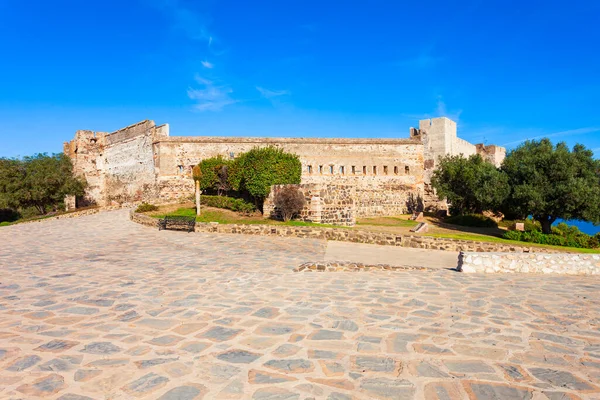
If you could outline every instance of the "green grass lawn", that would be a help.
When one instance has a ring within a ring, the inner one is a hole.
[[[217,222],[220,224],[245,224],[250,225],[254,224],[273,225],[319,227],[349,228],[348,227],[300,221],[290,221],[286,222],[269,219],[261,216],[249,216],[247,217],[238,215],[234,212],[223,210],[207,209],[201,210],[201,215],[197,216],[194,208],[180,208],[175,211],[166,214],[172,216],[196,216],[196,222],[202,222],[206,223],[211,222]],[[151,217],[159,218],[163,218],[165,214],[155,214]]]
[[[412,228],[418,226],[419,222],[407,219],[410,217],[407,214],[406,216],[394,217],[383,217],[367,218],[363,218],[357,221],[357,225],[382,226],[391,226]]]
[[[166,215],[179,216],[196,216],[196,222],[217,222],[221,224],[260,224],[289,226],[326,227],[352,229],[351,227],[339,226],[299,221],[293,221],[285,222],[264,218],[260,215],[244,216],[229,210],[224,210],[212,208],[204,208],[199,216],[195,215],[195,208],[191,207],[183,207],[167,214],[161,213],[154,213],[150,216],[157,218],[162,218]],[[425,236],[463,240],[476,241],[509,245],[544,248],[570,252],[585,253],[600,253],[600,249],[587,249],[557,246],[539,244],[526,242],[508,240],[497,236],[498,232],[492,233],[480,233],[466,232],[465,231],[454,233],[434,233],[426,234]],[[357,227],[363,229],[371,226],[386,227],[384,226],[394,227],[411,228],[416,226],[420,222],[408,220],[408,216],[400,216],[396,217],[386,217],[366,218],[360,219],[357,223]],[[462,230],[467,228],[456,225],[452,225],[452,229]]]
[[[493,236],[482,235],[466,233],[448,234],[443,233],[441,234],[426,234],[425,236],[463,240],[478,241],[482,242],[497,243],[509,245],[544,248],[570,252],[587,253],[600,253],[600,249],[590,249],[548,245],[526,242],[509,240]]]

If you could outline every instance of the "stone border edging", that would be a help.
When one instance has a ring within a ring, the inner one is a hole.
[[[38,223],[48,221],[63,219],[67,219],[74,218],[91,215],[106,211],[110,211],[119,210],[125,207],[119,206],[105,206],[101,207],[91,208],[79,211],[68,212],[54,216],[43,218],[36,219],[20,222],[18,224]]]
[[[530,253],[468,252],[460,252],[457,270],[467,273],[533,273],[573,275],[600,275],[600,254],[553,253],[555,254]]]
[[[292,237],[353,242],[358,243],[438,250],[472,252],[497,252],[520,253],[561,253],[557,250],[532,247],[507,245],[495,243],[491,243],[415,235],[405,235],[382,232],[358,230],[345,228],[313,227],[300,227],[277,225],[253,225],[233,224],[201,223],[197,222],[195,231],[207,233],[241,234],[269,236]],[[131,210],[130,218],[133,222],[152,227],[158,228],[158,219]]]
[[[393,271],[404,270],[432,270],[432,268],[417,266],[408,266],[400,265],[396,266],[387,264],[369,264],[341,261],[328,261],[326,262],[309,262],[301,264],[299,267],[293,269],[294,272],[337,272],[341,271],[356,272],[375,270]]]

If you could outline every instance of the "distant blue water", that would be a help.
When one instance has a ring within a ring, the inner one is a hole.
[[[595,234],[600,232],[600,226],[595,226],[591,223],[587,222],[575,221],[569,221],[557,220],[554,225],[555,225],[561,222],[566,222],[567,224],[576,226],[580,229],[579,230],[587,234],[591,235],[595,235]]]

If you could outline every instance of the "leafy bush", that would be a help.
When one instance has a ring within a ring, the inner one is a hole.
[[[556,227],[553,234],[544,234],[539,230],[534,230],[522,232],[518,231],[508,231],[502,236],[506,239],[532,243],[580,248],[596,248],[600,247],[600,234],[593,236],[588,235],[579,231],[578,227],[571,227],[564,223],[564,226]]]
[[[253,200],[258,208],[262,208],[263,201],[269,194],[271,185],[282,184],[295,184],[300,183],[301,175],[301,163],[297,155],[285,152],[281,149],[274,147],[256,147],[247,152],[239,154],[234,160],[227,160],[220,156],[205,159],[199,164],[200,174],[195,175],[200,184],[200,189],[206,192],[222,194],[232,190],[236,192],[236,197],[240,197]],[[251,212],[247,205],[242,206],[239,202],[232,207],[243,208],[242,212]],[[227,201],[218,201],[214,204],[230,205],[234,204]],[[233,209],[228,206],[215,205],[216,207]]]
[[[274,204],[281,214],[283,221],[287,222],[290,220],[302,210],[306,203],[304,195],[295,187],[291,186],[287,186],[276,192],[274,199]]]
[[[524,229],[526,232],[539,231],[541,232],[541,223],[538,221],[533,220],[528,218],[523,221],[524,223]]]
[[[158,210],[158,207],[152,204],[150,204],[143,202],[137,207],[136,212],[139,213],[149,212]]]
[[[215,196],[203,195],[201,201],[203,205],[211,207],[227,209],[234,211],[248,214],[256,211],[255,205],[246,201],[242,199],[229,197],[225,196]]]
[[[577,226],[571,225],[566,224],[565,222],[561,222],[555,226],[552,226],[552,233],[557,235],[564,236],[572,236],[581,235],[582,233]]]
[[[196,175],[200,183],[200,189],[204,191],[215,191],[219,193],[226,192],[231,188],[227,180],[227,175],[228,167],[232,162],[223,158],[220,154],[218,156],[202,160],[199,165],[200,173]]]
[[[452,216],[445,219],[444,220],[445,223],[464,226],[473,227],[488,227],[492,228],[497,227],[497,223],[492,219],[480,214],[469,214],[463,215]]]
[[[503,238],[509,240],[517,241],[521,241],[521,233],[523,232],[513,230],[509,230],[503,234]]]
[[[240,157],[236,158],[231,166],[232,173],[229,182],[234,189],[242,192],[247,192],[255,201],[257,205],[262,206],[263,201],[270,194],[270,186],[280,184],[299,184],[301,179],[301,162],[297,155],[285,152],[282,149],[274,147],[255,147]]]
[[[0,223],[0,227],[7,226],[11,225],[11,222],[5,221],[1,222]]]

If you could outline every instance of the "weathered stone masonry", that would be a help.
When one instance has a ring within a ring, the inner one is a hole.
[[[305,197],[306,205],[300,213],[297,219],[304,221],[327,224],[350,226],[354,226],[356,222],[356,208],[355,204],[356,192],[356,187],[352,185],[298,184],[300,185],[291,185],[297,188]],[[277,194],[281,189],[289,185],[275,185],[271,187],[271,193],[265,201],[263,207],[263,212],[266,217],[271,217],[280,218],[280,212],[276,207],[274,201]]]
[[[156,126],[153,121],[143,121],[112,133],[77,131],[73,140],[65,144],[64,150],[74,161],[75,173],[86,177],[89,186],[85,198],[79,200],[80,205],[94,203],[101,206],[132,203],[142,201],[166,203],[190,196],[194,190],[190,169],[203,159],[220,155],[230,159],[257,146],[275,146],[298,155],[302,163],[302,184],[353,186],[356,217],[392,215],[406,212],[406,199],[410,193],[425,195],[426,205],[434,205],[437,200],[429,188],[430,177],[438,157],[447,154],[481,154],[498,165],[504,154],[503,149],[495,146],[472,145],[456,136],[456,124],[447,117],[421,121],[419,129],[411,129],[410,138],[400,139],[273,138],[195,137],[170,137],[168,125]]]

